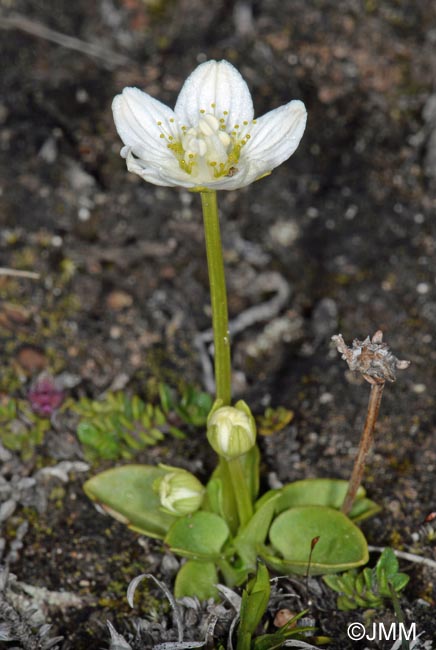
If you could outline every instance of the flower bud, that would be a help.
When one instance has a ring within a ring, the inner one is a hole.
[[[153,488],[159,495],[162,509],[173,516],[184,516],[192,513],[198,510],[201,505],[205,491],[204,487],[198,479],[188,471],[170,466],[160,465],[164,469],[171,470],[166,474],[154,482]]]
[[[222,401],[217,399],[209,415],[208,420],[207,436],[210,444],[217,454],[224,457],[228,460],[242,455],[246,453],[255,445],[256,437],[256,428],[255,421],[247,404],[242,401],[237,402],[235,407],[225,406],[221,406]]]

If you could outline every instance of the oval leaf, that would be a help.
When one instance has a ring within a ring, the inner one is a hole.
[[[218,580],[217,571],[213,562],[203,562],[192,560],[188,560],[181,568],[178,573],[175,581],[174,594],[176,598],[181,598],[185,596],[195,596],[201,601],[211,598],[218,599],[218,591],[216,587]]]
[[[144,465],[127,465],[108,470],[93,477],[85,483],[84,490],[88,497],[102,506],[107,512],[133,529],[150,537],[163,538],[176,518],[161,511],[159,498],[153,489],[153,484],[156,479],[162,477],[168,471],[157,467]]]
[[[364,564],[368,561],[368,550],[366,541],[361,531],[342,513],[332,508],[321,506],[295,507],[282,513],[273,521],[269,534],[270,541],[274,550],[282,555],[282,559],[266,551],[265,560],[276,570],[301,574],[305,574],[307,570],[312,541],[315,537],[320,537],[313,550],[310,571],[311,575],[339,572]]]
[[[229,530],[227,524],[222,518],[215,514],[210,512],[199,511],[191,515],[179,519],[172,525],[165,539],[165,543],[169,545],[172,550],[180,555],[196,559],[200,558],[211,559],[219,556],[221,550],[229,535]]]
[[[307,479],[298,481],[285,485],[281,490],[281,497],[277,502],[276,511],[279,513],[290,508],[298,506],[306,506],[313,505],[328,506],[336,509],[340,508],[344,500],[348,486],[348,481],[337,479],[326,479]],[[364,487],[360,487],[357,494],[357,499],[365,497]]]

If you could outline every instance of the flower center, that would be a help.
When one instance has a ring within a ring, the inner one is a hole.
[[[197,179],[198,183],[206,182],[226,176],[234,176],[238,171],[237,164],[239,160],[242,148],[251,137],[248,131],[249,121],[243,121],[241,125],[235,124],[232,129],[227,123],[228,112],[224,110],[223,117],[219,118],[213,113],[201,109],[197,125],[191,127],[181,126],[176,137],[162,132],[160,137],[166,139],[168,148],[172,151],[178,162],[181,169]],[[172,124],[171,133],[175,132],[175,124]],[[211,109],[214,110],[215,106],[211,104]],[[250,122],[255,125],[256,120]],[[158,126],[163,126],[158,121]]]

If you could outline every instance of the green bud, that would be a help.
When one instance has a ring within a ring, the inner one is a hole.
[[[162,509],[169,514],[176,516],[184,516],[192,513],[198,510],[201,505],[205,491],[204,487],[194,475],[183,469],[162,465],[159,466],[170,471],[161,478],[156,480],[153,485],[153,489],[159,494]]]
[[[256,437],[256,428],[255,421],[247,404],[242,401],[238,401],[234,407],[226,406],[221,406],[223,400],[217,400],[212,408],[208,418],[207,436],[210,444],[217,454],[224,457],[228,460],[242,455],[246,453],[255,445]]]

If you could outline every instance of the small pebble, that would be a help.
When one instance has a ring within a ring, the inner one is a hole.
[[[414,384],[412,387],[412,391],[417,394],[421,394],[425,392],[427,389],[426,390],[426,385],[422,384]]]
[[[14,512],[16,508],[17,504],[15,500],[11,499],[9,499],[3,503],[0,507],[0,522],[6,521]]]
[[[288,609],[282,609],[277,612],[273,622],[275,627],[281,628],[289,622],[295,615],[295,613]],[[295,625],[290,626],[294,627]]]
[[[89,209],[85,207],[81,207],[78,212],[78,217],[80,221],[84,222],[88,221],[91,215],[91,214]]]
[[[430,289],[430,287],[428,283],[422,282],[416,286],[416,290],[420,295],[424,295],[428,293]]]

